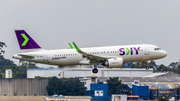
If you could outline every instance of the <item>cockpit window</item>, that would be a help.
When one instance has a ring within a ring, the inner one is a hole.
[[[155,51],[160,50],[162,49],[160,48],[154,48]]]

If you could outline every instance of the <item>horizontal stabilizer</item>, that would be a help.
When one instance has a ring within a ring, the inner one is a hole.
[[[27,54],[20,54],[22,53],[18,54],[17,55],[27,58],[34,58],[35,56]]]

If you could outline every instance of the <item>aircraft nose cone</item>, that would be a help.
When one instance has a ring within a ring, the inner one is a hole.
[[[162,51],[160,54],[162,57],[166,57],[167,56],[167,52],[163,50]]]

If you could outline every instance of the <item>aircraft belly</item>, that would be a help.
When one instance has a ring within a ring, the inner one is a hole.
[[[142,56],[136,55],[132,56],[124,56],[123,58],[123,62],[130,62],[143,61],[143,60]]]
[[[80,58],[76,58],[67,57],[63,58],[54,58],[53,60],[53,58],[49,61],[51,64],[58,65],[64,65],[62,66],[71,65],[78,65],[79,61],[81,61],[81,59]]]

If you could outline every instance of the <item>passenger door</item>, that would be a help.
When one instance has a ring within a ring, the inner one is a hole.
[[[149,47],[146,45],[144,45],[144,55],[149,55]]]

